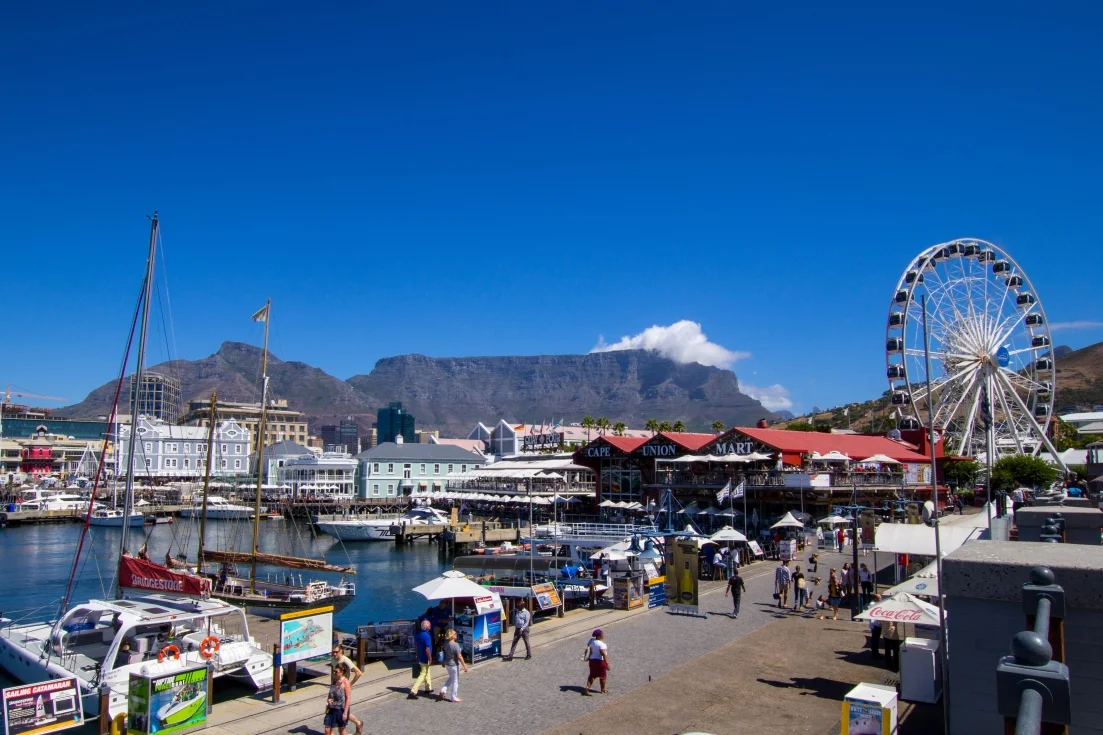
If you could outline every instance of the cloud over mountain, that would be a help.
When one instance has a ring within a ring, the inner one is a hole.
[[[743,393],[757,400],[766,408],[772,411],[786,410],[792,408],[793,404],[788,390],[778,383],[764,388],[748,384],[740,380],[737,385]]]
[[[750,357],[750,352],[733,351],[708,340],[699,323],[688,320],[682,320],[668,326],[653,325],[635,336],[625,336],[615,343],[606,343],[603,337],[599,337],[598,343],[590,352],[595,353],[637,349],[650,350],[681,364],[694,363],[728,369],[738,360]]]

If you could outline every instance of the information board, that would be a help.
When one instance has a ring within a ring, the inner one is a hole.
[[[541,610],[548,610],[558,608],[561,603],[560,597],[558,591],[553,583],[546,583],[532,586],[532,593]]]
[[[128,704],[127,735],[163,735],[178,734],[207,727],[208,686],[208,672],[206,666],[197,666],[163,675],[146,676],[139,674],[131,674],[128,689]]]
[[[328,656],[331,650],[333,634],[332,620],[333,616],[333,606],[327,606],[280,615],[280,659],[273,664],[278,666],[320,656]]]
[[[629,610],[643,606],[643,581],[642,576],[621,577],[613,580],[613,593],[614,609]]]
[[[498,658],[501,654],[502,611],[498,610],[482,614],[457,614],[455,618],[455,629],[457,633],[457,641],[461,646],[469,663],[474,664],[492,658]]]
[[[665,577],[661,576],[651,579],[648,589],[648,608],[661,607],[665,605],[667,600],[666,596]]]
[[[2,693],[5,735],[24,735],[56,732],[84,724],[79,686],[76,677],[61,679],[4,689]]]

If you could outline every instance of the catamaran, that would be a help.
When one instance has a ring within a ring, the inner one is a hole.
[[[451,522],[449,516],[440,510],[425,506],[411,507],[404,514],[385,517],[377,516],[341,518],[330,520],[318,520],[315,525],[320,531],[343,541],[385,541],[394,539],[394,526],[402,526],[447,525]]]

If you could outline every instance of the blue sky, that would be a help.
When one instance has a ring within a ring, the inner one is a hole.
[[[733,367],[750,386],[782,386],[795,411],[872,397],[884,390],[883,325],[893,286],[910,259],[926,246],[962,235],[986,238],[1008,248],[1034,280],[1052,323],[1089,322],[1054,334],[1055,341],[1078,347],[1103,339],[1098,289],[1101,100],[1097,90],[1103,10],[1097,4],[951,3],[908,9],[883,4],[595,3],[199,3],[180,6],[69,3],[22,3],[5,8],[0,56],[0,239],[5,275],[0,300],[9,338],[0,363],[0,383],[77,400],[115,373],[143,265],[148,212],[161,213],[172,330],[157,326],[149,358],[203,358],[226,340],[260,341],[249,315],[270,295],[274,300],[273,351],[344,377],[369,371],[377,358],[411,351],[432,355],[575,353],[683,319],[698,323],[710,341],[744,356]]]

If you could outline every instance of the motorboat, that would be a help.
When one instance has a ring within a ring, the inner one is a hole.
[[[24,499],[19,505],[20,511],[64,511],[87,510],[89,502],[88,498],[76,493],[68,492],[62,489],[39,487],[21,493]],[[93,508],[104,508],[102,504],[93,502]]]
[[[210,495],[207,499],[206,514],[207,520],[219,520],[252,519],[254,515],[254,508],[247,506],[234,504],[222,496]],[[180,516],[187,518],[200,518],[203,513],[203,501],[201,497],[193,500],[192,505],[180,509]]]
[[[100,686],[109,688],[109,718],[127,712],[129,674],[164,675],[198,665],[212,665],[214,677],[228,676],[246,681],[261,690],[272,686],[272,657],[250,636],[245,611],[220,600],[151,594],[126,599],[94,600],[74,606],[56,622],[20,623],[8,618],[0,618],[0,664],[13,678],[25,683],[76,676],[85,714],[98,714]]]
[[[408,527],[430,525],[449,525],[450,517],[442,511],[428,506],[418,506],[409,508],[404,514],[396,516],[377,516],[355,517],[332,520],[320,520],[315,524],[319,530],[342,541],[384,541],[393,539],[396,530],[404,526]]]
[[[205,715],[206,693],[194,688],[185,693],[176,694],[171,701],[158,709],[156,715],[161,724],[162,729],[186,723],[202,711]]]
[[[123,527],[124,511],[116,509],[98,509],[93,511],[89,520],[90,525],[102,527]],[[130,527],[141,526],[145,523],[145,516],[139,511],[133,510],[130,515],[129,522]]]

